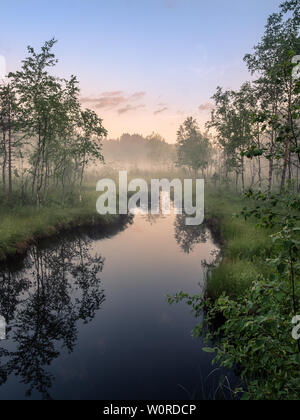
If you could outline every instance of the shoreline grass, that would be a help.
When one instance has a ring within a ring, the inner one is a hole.
[[[51,204],[46,207],[38,209],[32,206],[17,207],[13,209],[2,208],[0,211],[0,261],[4,261],[8,258],[16,255],[25,253],[28,248],[33,244],[35,240],[52,236],[62,231],[86,225],[100,225],[107,226],[116,224],[119,220],[119,215],[109,215],[101,216],[96,211],[96,201],[99,195],[96,191],[85,189],[82,202],[71,205],[67,205],[63,207],[57,204]]]
[[[213,190],[207,189],[205,200],[206,206],[206,217],[208,221],[208,225],[212,230],[217,241],[221,247],[221,255],[222,257],[218,266],[212,269],[207,282],[207,296],[215,301],[223,292],[233,298],[243,295],[255,279],[260,275],[267,275],[270,271],[270,266],[266,264],[266,259],[271,255],[272,247],[272,242],[270,236],[273,232],[257,227],[255,220],[245,220],[241,217],[234,216],[239,214],[245,206],[251,207],[251,203],[240,195],[231,192],[227,194],[222,190],[211,191]]]
[[[238,214],[249,202],[239,195],[231,192],[227,193],[222,190],[208,188],[207,187],[205,199],[206,209],[206,220],[216,239],[221,244],[222,256],[220,264],[211,271],[207,284],[207,296],[215,301],[224,291],[233,298],[243,294],[259,274],[265,274],[270,270],[265,261],[271,251],[272,244],[269,236],[271,232],[257,228],[254,221],[233,217],[234,213]],[[5,261],[8,257],[25,253],[28,248],[35,240],[55,235],[62,231],[89,224],[96,224],[106,226],[113,225],[119,221],[119,215],[112,215],[100,216],[96,211],[96,201],[99,195],[90,185],[85,187],[82,202],[76,201],[63,207],[57,202],[38,209],[33,206],[18,206],[13,209],[3,207],[0,211],[0,261]]]

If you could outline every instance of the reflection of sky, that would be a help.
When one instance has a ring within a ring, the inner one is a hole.
[[[4,318],[5,317],[0,316],[0,340],[5,340],[6,336],[6,322]]]
[[[0,82],[5,78],[6,72],[6,61],[4,56],[0,55]]]
[[[200,293],[199,283],[204,284],[204,269],[200,262],[204,259],[212,263],[212,251],[216,248],[209,235],[194,246],[194,252],[184,253],[175,234],[184,239],[196,239],[193,235],[188,235],[184,224],[178,224],[178,217],[173,215],[168,217],[157,217],[154,224],[148,223],[144,215],[135,217],[133,224],[119,234],[108,239],[92,241],[83,246],[83,242],[68,242],[67,238],[60,246],[66,255],[75,255],[70,266],[66,257],[66,268],[75,276],[68,279],[71,287],[75,281],[82,286],[94,284],[91,272],[95,273],[99,281],[89,295],[78,295],[72,286],[67,295],[61,294],[66,278],[62,273],[62,259],[55,252],[51,261],[41,259],[38,266],[43,268],[43,281],[51,287],[45,288],[47,301],[54,307],[53,316],[28,325],[28,330],[22,331],[21,338],[34,337],[37,344],[41,340],[41,354],[34,352],[26,361],[33,362],[35,358],[44,356],[47,342],[44,340],[47,324],[53,334],[50,341],[54,343],[59,353],[53,355],[50,365],[44,366],[45,371],[53,374],[52,387],[47,390],[53,399],[130,399],[153,399],[176,400],[188,398],[182,386],[191,393],[196,392],[199,397],[205,388],[206,395],[217,388],[222,371],[212,375],[211,356],[201,351],[202,342],[191,338],[191,331],[196,322],[187,304],[169,306],[166,296],[183,290],[188,293]],[[90,313],[89,309],[97,290],[104,298],[99,309],[92,313],[91,322],[85,323],[80,318],[73,329],[63,322],[64,314],[72,317],[74,306],[78,309],[83,305],[83,313]],[[8,399],[24,398],[24,392],[28,384],[21,383],[22,376],[10,375],[7,381],[0,386],[1,398]],[[74,346],[70,352],[54,339],[64,326],[63,332],[74,332]],[[94,254],[103,256],[104,262],[103,270],[93,269]],[[14,278],[27,278],[35,282],[32,266]],[[28,310],[33,307],[31,300],[34,294],[21,302]],[[3,344],[7,350],[13,351],[16,344],[9,341]],[[83,269],[74,271],[75,263],[80,263],[83,254]],[[37,320],[42,306],[36,305],[34,313]],[[34,324],[43,334],[32,334]],[[47,257],[53,255],[46,250],[39,255]],[[39,399],[41,394],[34,391],[32,398]],[[50,299],[55,289],[58,301]],[[51,330],[51,321],[58,329]],[[211,384],[215,379],[216,385]]]
[[[187,292],[196,292],[198,283],[203,283],[203,275],[200,261],[205,260],[210,264],[214,259],[211,253],[217,248],[209,236],[206,242],[199,243],[193,248],[193,252],[189,254],[183,252],[175,237],[175,222],[178,216],[172,215],[148,220],[147,216],[136,216],[133,224],[117,236],[109,240],[99,241],[94,244],[95,252],[104,256],[105,260],[103,275],[104,289],[109,284],[114,293],[114,300],[123,299],[126,293],[128,300],[134,300],[135,296],[130,294],[135,286],[141,287],[148,299],[159,300],[167,294],[175,293],[183,289]],[[185,230],[195,229],[187,226],[182,223],[180,235],[185,236]]]
[[[81,82],[83,97],[99,101],[84,104],[95,108],[104,118],[104,123],[112,136],[118,136],[125,131],[147,134],[154,130],[162,133],[170,142],[174,141],[178,125],[189,113],[203,122],[208,118],[210,105],[209,100],[218,85],[236,88],[249,77],[242,59],[260,39],[268,16],[275,11],[281,0],[177,0],[153,0],[149,1],[129,0],[40,0],[17,1],[1,0],[0,54],[6,57],[9,71],[14,70],[26,53],[26,43],[37,47],[54,35],[59,41],[56,50],[59,60],[59,73],[66,77],[75,73]],[[119,99],[109,100],[113,92]]]

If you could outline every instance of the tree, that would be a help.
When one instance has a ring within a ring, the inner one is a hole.
[[[180,167],[186,167],[194,172],[195,179],[197,178],[199,170],[201,169],[204,178],[204,170],[208,167],[211,153],[211,145],[207,136],[203,135],[200,131],[196,120],[189,116],[180,127],[177,133],[177,165]]]
[[[28,47],[29,56],[22,63],[22,69],[14,73],[10,73],[8,76],[14,85],[18,96],[19,105],[22,115],[23,124],[22,129],[27,138],[32,140],[37,138],[37,144],[32,144],[33,150],[31,157],[31,162],[33,167],[32,180],[32,197],[35,193],[37,206],[40,206],[40,194],[45,178],[45,171],[48,145],[51,141],[53,133],[54,120],[57,115],[55,111],[57,100],[59,96],[60,86],[55,77],[49,74],[49,68],[53,67],[57,62],[54,55],[51,51],[56,41],[53,39],[44,44],[39,54],[32,47]]]
[[[244,83],[239,91],[223,91],[222,87],[217,87],[217,91],[213,97],[215,104],[215,109],[213,109],[211,116],[211,120],[208,124],[208,128],[214,128],[217,134],[217,139],[224,151],[226,170],[227,174],[234,170],[236,177],[236,189],[240,173],[242,177],[242,188],[245,192],[245,164],[243,150],[251,141],[253,137],[252,114],[252,110],[254,98],[250,83]]]
[[[257,121],[265,123],[264,130],[269,129],[270,144],[265,151],[265,157],[270,160],[269,181],[269,193],[271,189],[274,159],[282,162],[280,187],[282,191],[285,186],[287,177],[287,171],[289,171],[288,178],[292,180],[292,168],[294,164],[299,171],[300,155],[298,151],[299,145],[299,125],[297,121],[299,117],[298,107],[299,103],[299,92],[296,87],[300,84],[293,76],[293,57],[300,53],[300,43],[299,32],[300,24],[299,1],[285,1],[280,7],[280,12],[273,14],[269,17],[264,35],[261,42],[255,46],[253,54],[247,54],[244,58],[252,74],[258,73],[259,77],[256,83],[260,90],[264,105]]]
[[[2,181],[3,191],[5,194],[7,187],[7,174],[8,176],[8,191],[11,195],[13,188],[12,182],[13,174],[13,149],[19,145],[15,138],[13,141],[14,131],[16,130],[17,122],[17,115],[18,111],[17,107],[16,96],[14,88],[11,84],[2,84],[0,87],[0,128],[2,136],[1,148],[2,160]]]
[[[100,119],[94,111],[88,109],[80,112],[80,119],[78,123],[79,132],[77,136],[75,151],[77,157],[79,158],[81,170],[80,177],[80,201],[82,200],[81,191],[84,173],[86,166],[89,162],[102,161],[104,160],[103,156],[101,152],[102,148],[102,139],[107,136],[107,132],[104,128],[102,124],[102,119]]]
[[[11,189],[12,182],[11,155],[12,144],[10,130],[15,125],[13,111],[18,110],[17,127],[20,138],[27,141],[26,158],[30,166],[31,186],[31,199],[35,201],[37,207],[46,202],[51,185],[57,186],[61,183],[62,193],[62,203],[64,204],[67,185],[74,187],[78,183],[80,199],[85,168],[89,162],[103,161],[101,150],[101,142],[107,133],[103,126],[102,121],[95,112],[88,110],[82,110],[80,104],[78,82],[75,76],[71,76],[70,80],[62,79],[54,76],[50,70],[58,63],[52,50],[57,40],[53,39],[43,45],[40,52],[36,52],[33,47],[28,47],[28,57],[23,60],[21,69],[8,75],[10,82],[10,113],[8,117],[8,106],[0,108],[0,123],[2,128],[3,170],[3,184],[5,189],[6,166],[8,165],[9,183]],[[6,112],[5,117],[1,117],[3,108]]]

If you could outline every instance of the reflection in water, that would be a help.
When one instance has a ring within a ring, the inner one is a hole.
[[[104,259],[100,256],[91,256],[90,249],[92,240],[86,236],[76,238],[71,240],[59,239],[52,246],[45,249],[38,247],[32,248],[24,263],[24,268],[30,276],[30,280],[22,276],[22,272],[16,272],[12,270],[0,271],[0,312],[5,318],[7,322],[7,339],[13,343],[13,349],[8,350],[0,347],[0,385],[4,384],[12,374],[20,377],[22,383],[26,385],[26,396],[30,396],[34,390],[39,392],[44,399],[51,399],[49,390],[55,377],[46,370],[54,359],[58,358],[62,349],[72,352],[76,343],[78,334],[77,323],[80,319],[84,324],[91,321],[105,299],[104,292],[101,288],[100,276],[104,265]]]
[[[209,233],[205,225],[206,224],[196,225],[187,225],[186,219],[191,216],[184,213],[180,214],[177,214],[175,220],[174,226],[175,230],[175,238],[179,246],[185,253],[189,254],[194,251],[195,246],[201,243],[206,243],[209,238]],[[160,205],[158,214],[153,214],[149,206],[146,212],[141,211],[142,216],[145,221],[151,225],[156,224],[161,218],[165,218],[162,205],[162,197],[163,193],[161,193],[160,198]],[[174,204],[171,200],[171,212],[174,212]],[[135,211],[141,210],[139,207]]]
[[[158,214],[152,214],[150,211],[149,213],[142,216],[145,221],[151,225],[153,225],[157,223],[163,217],[162,213]]]
[[[7,320],[7,340],[0,343],[0,394],[2,399],[22,399],[26,395],[31,399],[104,400],[185,399],[189,398],[184,389],[190,393],[201,397],[201,385],[205,383],[205,392],[209,393],[215,384],[211,374],[211,355],[201,352],[202,340],[192,340],[190,334],[195,322],[188,308],[183,305],[169,307],[165,296],[183,290],[191,294],[197,293],[205,284],[206,269],[201,266],[201,259],[211,263],[213,258],[211,252],[217,248],[203,226],[195,227],[186,226],[184,216],[147,217],[140,215],[132,222],[132,217],[124,217],[122,224],[105,231],[104,227],[85,229],[72,235],[67,234],[49,244],[49,240],[42,241],[33,248],[19,267],[0,267],[0,312]]]
[[[209,234],[204,224],[197,226],[190,226],[186,224],[186,218],[190,216],[184,215],[177,215],[175,222],[175,237],[177,242],[179,246],[184,252],[188,254],[192,252],[197,244],[207,242]]]

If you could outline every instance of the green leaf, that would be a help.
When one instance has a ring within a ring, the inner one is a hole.
[[[205,347],[201,349],[206,353],[215,353],[215,349],[213,348],[208,347]]]

